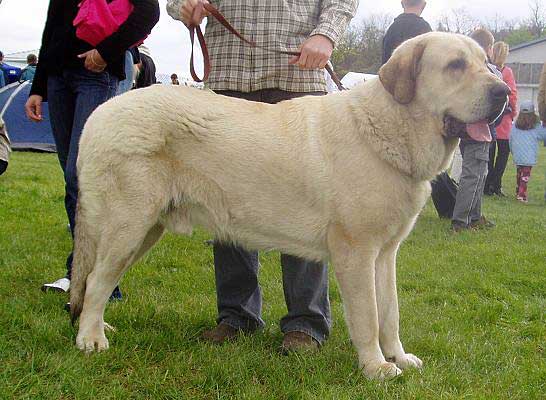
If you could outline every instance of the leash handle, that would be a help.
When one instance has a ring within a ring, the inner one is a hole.
[[[188,26],[192,48],[190,60],[190,72],[195,82],[202,82],[207,80],[211,69],[210,58],[204,37],[199,25],[193,25]],[[209,12],[221,24],[230,32],[236,36],[245,43],[254,48],[259,48],[265,51],[275,53],[296,56],[302,55],[297,51],[286,51],[268,48],[246,38],[236,30],[214,6],[208,3],[199,2],[194,11],[194,15],[201,15],[203,9]],[[204,62],[204,75],[202,79],[198,77],[195,71],[193,54],[194,50],[194,36],[196,32],[200,44]],[[340,91],[347,90],[342,84],[339,78],[328,63],[325,68]]]
[[[193,79],[197,82],[203,82],[207,80],[210,73],[211,68],[210,63],[210,59],[204,36],[199,26],[196,27],[193,26],[189,27],[191,45],[192,47],[190,59],[190,72]],[[203,56],[204,66],[204,74],[203,78],[199,78],[195,72],[194,63],[194,41],[195,31],[197,31],[197,35],[201,48]]]

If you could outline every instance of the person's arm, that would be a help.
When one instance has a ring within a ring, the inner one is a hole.
[[[509,103],[512,110],[510,115],[512,119],[515,119],[517,115],[517,88],[514,76],[512,71],[509,67],[505,67],[503,72],[503,76],[505,83],[510,87],[511,93],[509,96]]]
[[[300,55],[294,56],[289,60],[289,64],[296,65],[303,69],[311,69],[324,68],[331,56],[334,47],[344,33],[358,6],[358,0],[324,0],[321,4],[321,12],[317,26],[311,33],[309,38],[305,40],[299,48]]]
[[[423,25],[423,30],[422,34],[427,33],[433,32],[433,30],[429,23],[427,21],[423,20],[424,24]]]
[[[42,102],[47,100],[47,76],[46,65],[48,61],[46,55],[51,37],[56,26],[60,26],[63,22],[62,20],[63,14],[63,0],[51,0],[49,6],[47,14],[46,22],[42,36],[42,41],[39,54],[38,62],[34,78],[32,83],[29,97],[25,105],[25,112],[28,118],[34,122],[38,122],[42,121]]]
[[[184,0],[168,0],[166,5],[166,9],[169,16],[176,20],[182,21],[182,17],[181,13],[182,7]]]
[[[391,57],[394,50],[394,47],[392,43],[393,42],[392,37],[392,24],[388,29],[383,39],[382,48],[382,65],[387,63],[390,58]]]
[[[23,69],[21,75],[19,79],[19,82],[23,82],[27,80],[28,80],[28,69],[27,67]]]
[[[35,74],[30,91],[30,95],[36,95],[41,96],[43,102],[47,100],[47,74],[45,65],[48,61],[46,55],[51,36],[53,33],[54,27],[62,23],[62,0],[52,0],[49,5],[45,26],[42,36],[42,40]]]
[[[358,0],[323,0],[318,23],[315,29],[312,31],[311,36],[316,35],[321,35],[326,37],[331,41],[334,47],[338,43],[356,12],[359,2]]]
[[[150,33],[152,29],[159,20],[159,5],[157,0],[130,0],[134,7],[133,11],[124,23],[120,26],[118,30],[98,44],[96,48],[102,58],[107,64],[125,52],[128,48],[136,43]]]
[[[544,123],[541,123],[541,124],[537,126],[536,131],[538,141],[541,141],[546,144],[546,128],[544,125]]]
[[[210,3],[206,0],[168,0],[166,7],[168,13],[173,19],[178,20],[182,22],[187,26],[191,24],[196,25],[200,25],[202,21],[205,17],[209,15],[208,11],[201,7],[201,12],[196,14],[194,11],[197,6],[199,2],[206,3]]]

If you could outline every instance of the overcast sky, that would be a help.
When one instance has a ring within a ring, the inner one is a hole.
[[[0,49],[6,54],[13,52],[35,49],[39,47],[48,4],[48,0],[0,0]],[[180,75],[188,75],[189,46],[189,38],[187,30],[182,23],[174,20],[166,13],[165,8],[166,0],[159,0],[161,11],[161,19],[145,43],[151,50],[158,72],[169,73],[176,72]],[[433,23],[439,15],[446,13],[449,9],[464,7],[473,17],[483,20],[494,17],[495,13],[506,19],[526,17],[529,9],[527,0],[429,0],[423,17]],[[388,14],[395,16],[401,12],[400,0],[361,0],[355,21],[374,13]],[[202,64],[200,58],[197,65]]]

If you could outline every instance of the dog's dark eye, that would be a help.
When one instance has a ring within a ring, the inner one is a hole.
[[[448,69],[453,70],[464,70],[466,67],[466,62],[464,59],[460,58],[450,62],[447,66]]]

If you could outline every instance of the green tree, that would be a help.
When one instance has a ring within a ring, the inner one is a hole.
[[[382,51],[382,42],[385,33],[393,18],[387,15],[372,15],[349,27],[345,35],[332,54],[332,62],[339,76],[343,76],[348,72],[377,73],[381,65]]]
[[[512,47],[517,45],[531,41],[535,39],[533,35],[528,29],[524,28],[520,28],[511,32],[506,36],[502,39]]]

